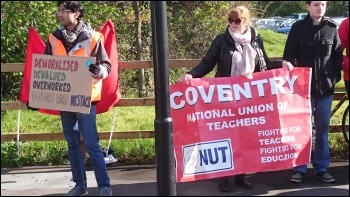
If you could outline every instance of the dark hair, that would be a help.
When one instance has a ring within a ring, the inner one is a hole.
[[[79,1],[59,1],[57,2],[58,8],[62,3],[65,8],[71,10],[74,14],[77,10],[78,12],[79,10],[80,14],[78,18],[82,18],[83,16],[84,9],[82,3]]]
[[[311,4],[311,1],[306,1],[306,4],[309,5]]]

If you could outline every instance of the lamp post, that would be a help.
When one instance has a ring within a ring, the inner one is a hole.
[[[175,166],[172,127],[172,120],[170,116],[169,85],[168,52],[168,40],[166,12],[166,1],[151,1],[151,11],[152,33],[153,56],[154,70],[155,98],[155,113],[156,117],[154,122],[155,130],[156,161],[157,171],[157,194],[160,196],[176,196]]]

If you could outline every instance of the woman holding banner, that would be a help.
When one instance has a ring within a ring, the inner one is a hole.
[[[218,66],[215,77],[226,77],[243,75],[248,78],[252,78],[253,73],[275,68],[282,68],[282,61],[270,61],[268,58],[263,45],[263,40],[257,32],[251,25],[252,21],[250,12],[245,6],[238,6],[230,11],[228,15],[228,25],[224,33],[216,36],[206,54],[200,63],[194,68],[181,76],[180,81],[188,85],[190,79],[195,78],[201,78],[213,70],[216,64]],[[247,189],[253,188],[252,184],[247,181],[245,174],[235,175],[235,183],[240,186]],[[231,188],[229,182],[229,177],[221,177],[219,180],[219,190],[223,192],[230,192]]]

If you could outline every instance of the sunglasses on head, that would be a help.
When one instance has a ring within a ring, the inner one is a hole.
[[[231,25],[233,22],[237,25],[240,25],[242,20],[243,19],[235,18],[237,19],[228,18],[228,21]]]

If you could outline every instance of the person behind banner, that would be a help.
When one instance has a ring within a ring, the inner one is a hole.
[[[101,33],[94,31],[92,27],[82,19],[84,10],[83,5],[78,1],[58,1],[58,6],[57,15],[59,20],[60,26],[49,36],[44,53],[50,55],[96,57],[96,63],[90,64],[87,69],[91,72],[92,80],[92,92],[90,113],[88,114],[73,112],[60,111],[60,115],[62,124],[63,132],[68,145],[68,153],[73,179],[75,183],[75,187],[68,192],[66,196],[81,196],[88,195],[84,156],[80,146],[80,133],[83,137],[84,143],[92,163],[95,176],[99,190],[100,196],[112,196],[111,185],[104,158],[99,142],[99,137],[96,124],[96,105],[101,96],[102,80],[106,78],[111,71],[111,64],[105,49],[103,41],[103,36]],[[77,121],[79,125],[79,132],[73,130]]]
[[[311,90],[311,108],[316,130],[315,139],[315,152],[313,166],[314,176],[324,182],[330,183],[336,180],[326,171],[330,164],[330,155],[328,137],[332,103],[335,84],[341,79],[342,59],[342,52],[336,24],[335,22],[324,17],[326,11],[327,1],[306,1],[306,7],[308,14],[304,19],[296,22],[292,26],[285,45],[283,57],[283,66],[287,66],[291,69],[293,66],[302,67],[312,67]],[[306,174],[307,165],[303,165],[294,167],[294,171],[290,179],[291,182],[301,183]]]
[[[339,26],[338,30],[339,36],[341,43],[342,50],[345,50],[345,54],[343,57],[343,77],[346,91],[348,96],[349,96],[349,15],[347,18],[343,20]],[[347,16],[348,14],[349,10],[347,13]]]
[[[265,51],[262,38],[261,38],[256,29],[251,26],[252,20],[249,10],[244,6],[238,6],[230,11],[228,15],[228,25],[224,33],[216,36],[206,54],[198,65],[186,73],[181,76],[180,81],[189,85],[190,79],[203,77],[214,69],[215,65],[217,65],[217,69],[215,77],[227,77],[241,75],[251,79],[254,72],[259,72],[275,68],[282,68],[282,61],[270,61]],[[252,184],[247,180],[245,174],[235,175],[235,183],[241,187],[249,189],[253,188]],[[218,179],[219,185],[219,190],[223,192],[231,192],[231,187],[229,181],[229,177],[222,177]]]

